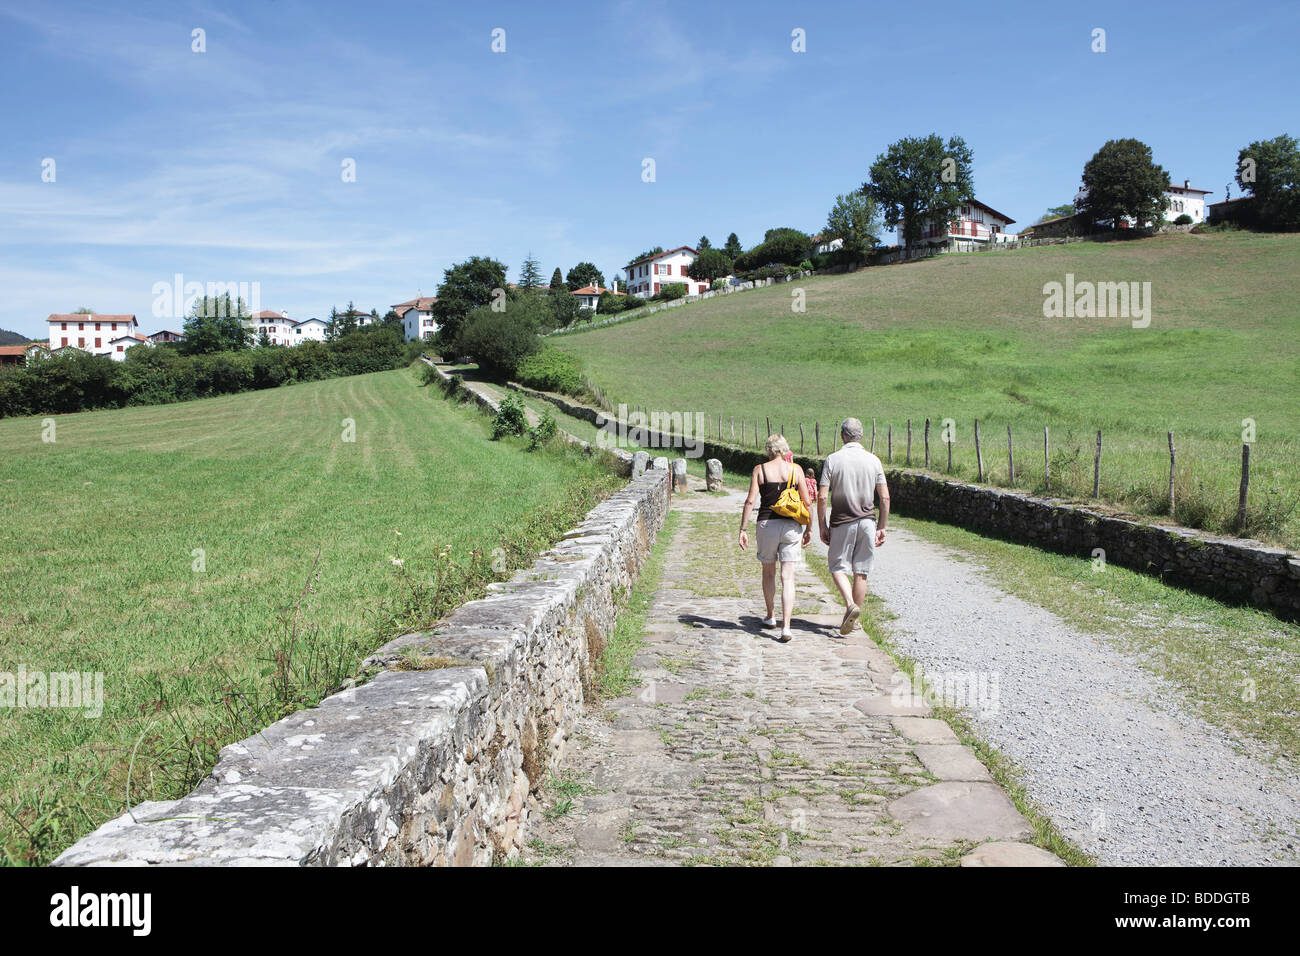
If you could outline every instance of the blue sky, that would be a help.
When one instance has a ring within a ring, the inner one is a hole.
[[[306,319],[348,302],[379,309],[435,289],[446,266],[477,253],[506,261],[512,278],[530,250],[545,273],[590,259],[608,276],[645,247],[694,244],[702,233],[718,245],[734,230],[748,248],[773,225],[818,230],[836,194],[861,185],[875,156],[901,135],[962,134],[973,149],[977,197],[1026,225],[1075,194],[1083,164],[1107,138],[1134,136],[1148,143],[1171,176],[1223,196],[1239,147],[1297,129],[1294,82],[1300,5],[1289,3],[881,3],[449,3],[423,2],[77,3],[0,0],[0,327],[43,337],[45,316],[79,307],[139,315],[144,332],[177,323],[152,318],[153,284],[173,280],[260,283],[261,306]],[[1106,30],[1106,53],[1091,52],[1093,28]],[[795,28],[806,31],[806,53],[790,49]],[[356,182],[344,183],[340,171],[348,158],[356,163]],[[191,51],[195,28],[206,32],[206,53]],[[656,182],[641,181],[645,157],[656,162]],[[505,53],[490,49],[495,28],[505,29]],[[55,160],[55,182],[42,182],[44,159]]]

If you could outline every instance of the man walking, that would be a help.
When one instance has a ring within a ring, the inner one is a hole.
[[[821,539],[828,547],[829,570],[847,606],[840,628],[841,637],[852,632],[859,618],[876,549],[884,545],[890,498],[881,460],[862,446],[863,426],[860,420],[848,417],[841,425],[842,448],[827,457],[820,479],[817,508]],[[879,498],[879,519],[875,517],[874,501]]]

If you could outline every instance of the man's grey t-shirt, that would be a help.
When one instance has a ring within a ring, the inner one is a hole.
[[[830,526],[836,526],[864,518],[875,518],[874,497],[876,486],[886,484],[883,466],[879,458],[867,450],[859,442],[850,442],[827,457],[819,482],[820,489],[828,489],[831,509]]]

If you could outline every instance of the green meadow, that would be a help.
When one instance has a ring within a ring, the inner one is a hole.
[[[51,443],[42,418],[0,420],[0,492],[5,524],[0,546],[0,672],[103,672],[103,714],[95,720],[63,709],[0,709],[0,862],[44,863],[80,836],[141,800],[178,798],[209,770],[220,748],[317,699],[354,674],[363,656],[403,630],[427,625],[543,549],[619,483],[600,460],[555,447],[529,453],[521,440],[490,441],[488,420],[421,385],[414,369],[404,369],[185,403],[57,416]]]
[[[924,466],[924,422],[931,420],[931,472],[948,472],[943,422],[951,419],[953,474],[970,479],[977,471],[972,427],[978,418],[988,481],[1011,486],[1006,429],[1012,428],[1016,488],[1045,490],[1044,427],[1049,428],[1050,491],[1067,499],[1091,496],[1095,432],[1103,431],[1100,498],[1124,510],[1153,515],[1168,513],[1168,431],[1174,431],[1176,520],[1220,532],[1234,531],[1244,427],[1255,426],[1247,534],[1292,546],[1300,545],[1300,235],[1225,233],[946,255],[935,259],[816,277],[696,303],[618,325],[554,338],[553,343],[577,356],[611,402],[702,414],[752,438],[755,430],[782,429],[797,449],[802,422],[807,450],[812,451],[814,422],[821,422],[824,452],[837,421],[852,414],[877,428],[876,451],[885,459],[892,425],[894,464],[906,463],[907,419],[913,426],[912,466]],[[1150,326],[1136,329],[1129,318],[1045,318],[1045,285],[1066,282],[1067,273],[1077,282],[1150,282]],[[793,311],[801,291],[806,311]]]

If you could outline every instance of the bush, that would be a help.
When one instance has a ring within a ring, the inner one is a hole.
[[[548,409],[542,415],[537,426],[528,429],[528,436],[529,440],[528,449],[532,451],[551,442],[558,436],[558,426],[553,416]]]
[[[456,345],[458,354],[467,356],[490,376],[506,379],[515,377],[520,364],[527,358],[539,350],[541,343],[538,337],[538,310],[547,308],[540,302],[536,308],[528,306],[525,299],[508,303],[503,311],[495,311],[489,306],[479,308],[471,312],[459,334]]]
[[[507,435],[523,435],[528,430],[526,414],[523,404],[515,395],[509,395],[503,399],[492,424],[491,438],[495,441]]]
[[[1191,216],[1185,213],[1178,216],[1174,221],[1174,225],[1186,225],[1190,224],[1194,221]]]
[[[688,293],[688,286],[684,283],[679,283],[675,282],[662,285],[660,291],[652,296],[652,300],[661,301],[669,301],[679,299],[685,297]]]
[[[515,380],[529,387],[581,398],[586,397],[587,391],[578,360],[569,353],[550,345],[546,345],[519,364]]]
[[[813,264],[809,259],[805,259],[799,264],[798,269],[803,272],[809,272],[813,271]]]

